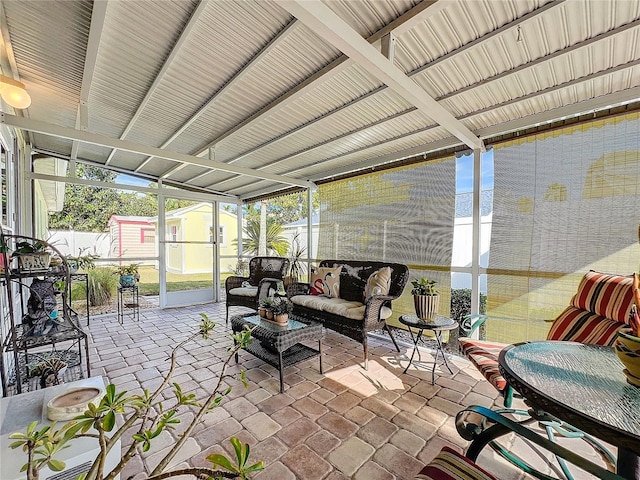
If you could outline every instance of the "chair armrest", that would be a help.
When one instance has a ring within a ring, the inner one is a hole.
[[[365,308],[364,327],[366,332],[377,328],[380,321],[380,315],[382,307],[388,304],[390,308],[391,301],[397,298],[396,296],[384,295],[372,295],[365,304]]]
[[[481,314],[469,314],[464,317],[460,325],[460,329],[464,332],[466,337],[471,337],[475,331],[479,329],[487,320],[489,316]]]
[[[286,293],[288,298],[298,295],[310,295],[310,285],[306,283],[296,282],[289,284],[286,288]]]
[[[241,287],[243,282],[248,281],[249,277],[234,276],[230,276],[226,278],[225,283],[225,290],[227,293],[232,289]]]
[[[566,460],[598,478],[606,480],[624,480],[622,477],[557,444],[527,428],[521,423],[516,422],[490,409],[480,406],[471,406],[457,413],[455,423],[459,434],[466,440],[472,441],[466,455],[469,459],[475,462],[483,447],[500,436],[513,432],[519,436]],[[480,415],[494,425],[487,427],[485,420],[474,423],[466,422],[469,412]]]

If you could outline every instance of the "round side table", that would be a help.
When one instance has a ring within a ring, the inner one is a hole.
[[[439,354],[441,353],[445,364],[450,373],[453,373],[447,361],[442,342],[442,332],[446,331],[450,331],[458,328],[458,323],[450,318],[438,315],[431,320],[422,320],[414,314],[400,315],[399,322],[407,326],[414,345],[414,349],[408,364],[403,373],[406,373],[414,357],[417,350],[420,361],[422,359],[418,350],[418,344],[421,340],[424,345],[427,345],[422,338],[423,330],[429,330],[433,332],[436,340],[436,350],[432,370],[432,385],[435,384],[435,369]],[[413,328],[417,329],[417,333],[414,337]]]

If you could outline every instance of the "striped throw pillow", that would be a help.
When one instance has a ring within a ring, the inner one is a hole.
[[[633,284],[633,276],[626,276],[602,273],[591,270],[585,274],[580,283],[578,289],[571,302],[572,306],[594,313],[621,323],[627,323],[631,308],[634,301],[632,288]]]
[[[620,328],[625,327],[625,323],[618,322],[597,314],[574,307],[569,306],[555,319],[547,336],[547,340],[552,340],[573,341],[585,344],[605,345],[612,346],[615,339]]]
[[[444,446],[439,454],[426,466],[416,475],[415,480],[458,480],[462,479],[469,480],[497,480],[495,477],[468,459],[449,447]]]

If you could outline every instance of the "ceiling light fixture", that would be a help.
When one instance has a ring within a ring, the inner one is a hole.
[[[31,98],[27,91],[25,86],[23,83],[6,76],[0,74],[0,96],[7,104],[14,108],[21,109],[25,109],[29,107],[31,103]]]

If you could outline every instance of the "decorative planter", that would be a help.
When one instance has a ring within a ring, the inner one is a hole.
[[[135,275],[121,275],[119,279],[119,282],[122,287],[131,287],[136,285],[137,281]]]
[[[626,368],[624,372],[627,377],[628,382],[636,386],[640,386],[640,337],[634,336],[631,332],[631,328],[624,328],[619,331],[614,344],[615,351],[620,360]]]
[[[285,314],[279,314],[274,316],[274,319],[277,323],[282,324],[287,324],[288,322],[288,313],[283,313]]]
[[[414,295],[414,304],[416,315],[422,320],[428,321],[432,320],[437,315],[439,304],[439,294],[433,295]]]
[[[262,318],[266,318],[266,309],[262,307],[261,306],[258,310],[258,315]]]
[[[24,253],[17,256],[18,266],[19,270],[26,273],[33,272],[40,272],[48,270],[51,257],[51,254],[47,252],[39,252],[35,253]]]
[[[266,309],[265,315],[267,319],[272,320],[274,316],[272,311],[268,309]]]

